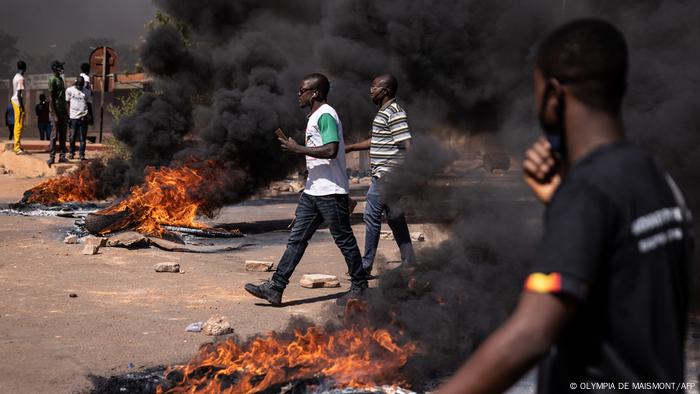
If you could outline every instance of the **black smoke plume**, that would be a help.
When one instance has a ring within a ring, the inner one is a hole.
[[[512,308],[527,270],[527,258],[538,235],[541,206],[512,200],[526,191],[517,185],[450,186],[436,181],[461,154],[438,139],[418,137],[447,128],[458,134],[489,133],[516,156],[539,135],[532,113],[531,70],[533,52],[539,40],[554,27],[576,17],[597,16],[613,21],[629,39],[631,71],[625,109],[629,138],[649,148],[680,182],[697,214],[700,203],[698,148],[700,143],[697,88],[700,81],[699,8],[693,1],[555,1],[523,2],[511,0],[490,1],[358,0],[278,2],[270,0],[216,1],[156,0],[157,5],[187,29],[186,35],[171,25],[150,31],[142,53],[144,67],[159,80],[154,94],[144,96],[135,115],[120,124],[115,135],[133,149],[129,183],[138,179],[145,165],[168,165],[192,158],[220,160],[236,174],[218,196],[221,204],[239,201],[272,180],[283,177],[300,164],[298,159],[280,152],[272,133],[278,126],[299,139],[305,116],[296,106],[296,88],[301,76],[318,70],[329,75],[332,85],[329,101],[339,110],[348,141],[366,137],[374,109],[367,95],[372,77],[391,71],[400,81],[398,100],[407,108],[416,146],[402,170],[396,174],[390,198],[415,217],[441,216],[441,227],[451,237],[432,249],[423,250],[415,267],[386,274],[372,302],[374,317],[403,327],[412,338],[427,345],[428,352],[412,361],[416,380],[421,381],[451,372]]]

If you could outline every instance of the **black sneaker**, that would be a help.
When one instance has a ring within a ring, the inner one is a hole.
[[[75,157],[75,155],[71,153],[68,158],[70,159],[68,160],[73,160]]]
[[[283,291],[278,289],[271,281],[266,281],[259,285],[248,283],[244,286],[245,290],[254,296],[266,300],[275,306],[281,306],[281,299]]]
[[[365,294],[366,288],[352,285],[350,290],[336,300],[336,305],[341,306],[345,306],[349,300],[355,299],[359,299],[363,298],[364,294]]]
[[[50,168],[55,162],[54,158],[49,158],[47,161],[48,167]]]
[[[67,163],[70,161],[64,157],[60,157],[58,161],[60,163]]]

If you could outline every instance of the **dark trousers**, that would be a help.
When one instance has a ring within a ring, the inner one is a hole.
[[[13,131],[14,127],[14,124],[10,124],[8,125],[7,125],[9,133],[9,140],[12,141],[13,139],[13,135],[14,135]]]
[[[277,287],[284,289],[289,282],[289,279],[300,261],[312,236],[321,224],[325,222],[328,226],[334,240],[344,257],[347,265],[353,287],[367,288],[367,280],[362,265],[360,252],[350,224],[350,218],[348,210],[348,196],[339,194],[322,196],[312,196],[302,192],[296,211],[296,219],[287,243],[286,249],[278,264],[276,271],[273,275],[272,280]]]
[[[402,263],[407,264],[414,262],[415,258],[414,253],[406,220],[404,214],[398,211],[385,203],[382,194],[383,182],[377,178],[373,178],[366,197],[365,208],[363,217],[366,227],[364,255],[363,258],[363,268],[369,272],[371,271],[377,250],[380,236],[382,215],[386,213],[387,221],[400,251]]]
[[[72,157],[75,153],[76,147],[76,140],[79,140],[79,156],[82,160],[85,157],[86,143],[88,125],[87,116],[77,119],[70,119],[70,154]]]
[[[55,158],[57,148],[60,152],[60,158],[65,158],[66,152],[66,128],[67,126],[65,118],[55,121],[55,126],[52,130],[50,141],[50,151],[49,155],[51,159]],[[58,141],[58,147],[56,146]]]
[[[51,124],[49,123],[38,123],[38,125],[40,140],[46,140],[50,139],[51,131]]]

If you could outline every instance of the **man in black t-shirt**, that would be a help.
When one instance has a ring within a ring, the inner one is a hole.
[[[672,387],[653,388],[659,383],[678,384],[684,382],[684,344],[691,272],[690,267],[693,238],[690,213],[677,186],[649,155],[624,140],[621,106],[626,86],[627,48],[622,34],[606,21],[586,19],[566,24],[549,35],[540,45],[534,73],[536,108],[545,135],[527,151],[524,165],[525,179],[539,199],[546,204],[545,231],[536,253],[532,272],[528,277],[518,306],[509,320],[481,345],[473,356],[442,389],[441,393],[502,392],[540,360],[538,390],[542,393],[635,391],[639,392],[676,390]]]

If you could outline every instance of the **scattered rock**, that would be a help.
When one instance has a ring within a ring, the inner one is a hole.
[[[292,192],[297,193],[305,189],[305,183],[299,180],[296,180],[291,182],[290,181],[289,188]]]
[[[202,331],[204,334],[214,336],[230,334],[234,331],[230,324],[226,318],[222,316],[213,316],[202,325]]]
[[[154,266],[155,271],[158,272],[163,272],[176,273],[180,272],[180,266],[178,263],[168,262],[164,262],[162,263],[156,263]]]
[[[390,231],[380,231],[380,239],[385,240],[394,240],[394,237],[392,232]]]
[[[147,237],[137,232],[131,231],[127,231],[115,235],[107,239],[106,246],[113,247],[119,246],[130,247],[147,246],[149,242]]]
[[[187,326],[185,330],[187,332],[201,332],[203,324],[201,321],[199,322],[192,323]]]
[[[340,283],[337,277],[333,275],[319,274],[305,274],[300,281],[300,286],[307,288],[319,288],[323,287],[328,288],[340,287]]]
[[[245,263],[245,267],[246,271],[264,272],[271,271],[274,265],[274,263],[266,261],[246,260]]]
[[[84,244],[87,245],[95,245],[99,247],[103,247],[107,245],[107,239],[102,237],[90,236],[88,236],[84,238]]]
[[[81,253],[84,255],[94,255],[98,253],[99,247],[98,245],[85,244],[83,248]]]
[[[64,238],[64,243],[69,244],[75,244],[78,242],[78,238],[77,235],[71,234]]]
[[[417,232],[412,232],[411,234],[410,232],[411,241],[416,242],[421,242],[425,241],[425,237],[423,233]]]

